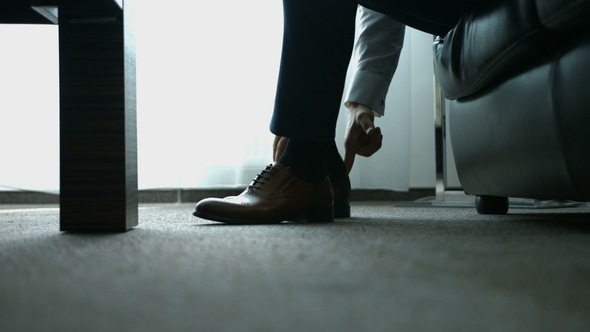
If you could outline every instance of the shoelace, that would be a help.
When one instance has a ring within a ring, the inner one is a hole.
[[[267,166],[266,167],[261,173],[257,174],[257,176],[248,187],[250,189],[260,189],[260,187],[256,185],[259,184],[264,185],[265,181],[260,181],[263,179],[269,181],[270,179],[266,176],[267,174],[271,175],[275,175],[274,174],[273,172],[270,172],[276,168],[273,166],[275,165],[271,164]]]

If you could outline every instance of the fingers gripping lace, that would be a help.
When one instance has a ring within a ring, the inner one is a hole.
[[[252,180],[252,183],[247,187],[250,189],[260,189],[260,185],[264,185],[265,184],[265,180],[267,181],[271,180],[266,176],[269,175],[274,175],[273,170],[275,169],[273,164],[271,164],[267,166],[266,167],[261,173],[257,174],[256,178]]]

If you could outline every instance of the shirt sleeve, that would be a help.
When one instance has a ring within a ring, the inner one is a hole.
[[[401,51],[403,46],[405,30],[405,25],[381,13],[359,6],[358,36],[354,48],[353,58],[355,61],[351,82],[344,96],[346,107],[351,102],[361,103],[369,107],[379,116],[384,114],[386,96],[392,79],[398,64]]]

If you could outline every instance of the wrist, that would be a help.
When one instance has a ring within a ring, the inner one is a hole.
[[[374,118],[374,113],[371,109],[371,108],[363,104],[354,102],[350,102],[349,105],[350,107],[348,108],[349,112],[349,116],[355,118],[359,116],[368,116],[372,121]]]

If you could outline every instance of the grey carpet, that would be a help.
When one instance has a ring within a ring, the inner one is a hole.
[[[353,208],[353,218],[326,224],[311,225],[286,223],[277,225],[229,226],[196,219],[190,215],[193,205],[183,204],[141,206],[140,225],[132,231],[116,234],[73,234],[58,232],[58,208],[0,206],[0,331],[438,331],[587,331],[590,327],[590,207],[555,210],[516,210],[505,216],[480,216],[473,209],[423,208],[394,207],[391,203],[357,203]]]

